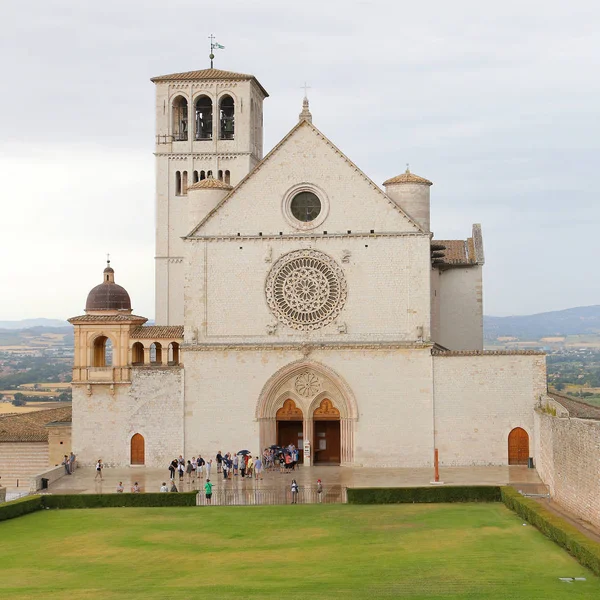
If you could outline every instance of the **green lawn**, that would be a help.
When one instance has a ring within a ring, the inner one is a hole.
[[[418,598],[527,599],[600,598],[600,580],[552,542],[500,504],[439,504],[370,506],[334,505],[239,507],[142,508],[63,510],[47,510],[0,523],[0,599],[62,599],[180,598],[273,598],[285,600],[344,598]],[[558,577],[587,577],[586,582],[562,583]]]

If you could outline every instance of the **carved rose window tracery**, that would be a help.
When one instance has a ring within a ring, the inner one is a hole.
[[[330,323],[337,317],[344,306],[347,296],[347,284],[342,270],[336,262],[324,253],[314,250],[302,250],[289,253],[280,258],[271,269],[266,282],[266,299],[271,310],[278,320],[295,329],[302,330],[312,330],[320,328]]]
[[[305,372],[297,376],[295,382],[295,390],[301,395],[308,398],[314,396],[319,392],[321,387],[319,378],[313,373],[309,372]]]

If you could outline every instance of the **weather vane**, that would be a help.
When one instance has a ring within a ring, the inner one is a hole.
[[[211,62],[210,65],[211,69],[213,68],[214,52],[213,54],[214,49],[225,49],[225,46],[222,45],[213,40],[215,40],[214,34],[213,36],[212,32],[209,37],[210,43],[210,52],[209,57]]]

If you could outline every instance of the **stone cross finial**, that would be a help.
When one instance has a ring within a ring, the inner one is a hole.
[[[303,102],[303,107],[301,112],[299,115],[299,121],[305,120],[311,123],[312,123],[312,115],[309,109],[309,102],[307,97],[304,97]]]

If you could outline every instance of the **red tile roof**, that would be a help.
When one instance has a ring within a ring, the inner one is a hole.
[[[183,339],[183,326],[140,326],[131,331],[130,337],[134,339]]]
[[[72,408],[70,404],[68,406],[52,409],[42,410],[14,415],[8,415],[0,418],[0,442],[43,442],[48,440],[48,432],[45,426],[50,423],[60,422],[61,423],[70,423],[72,419]]]

